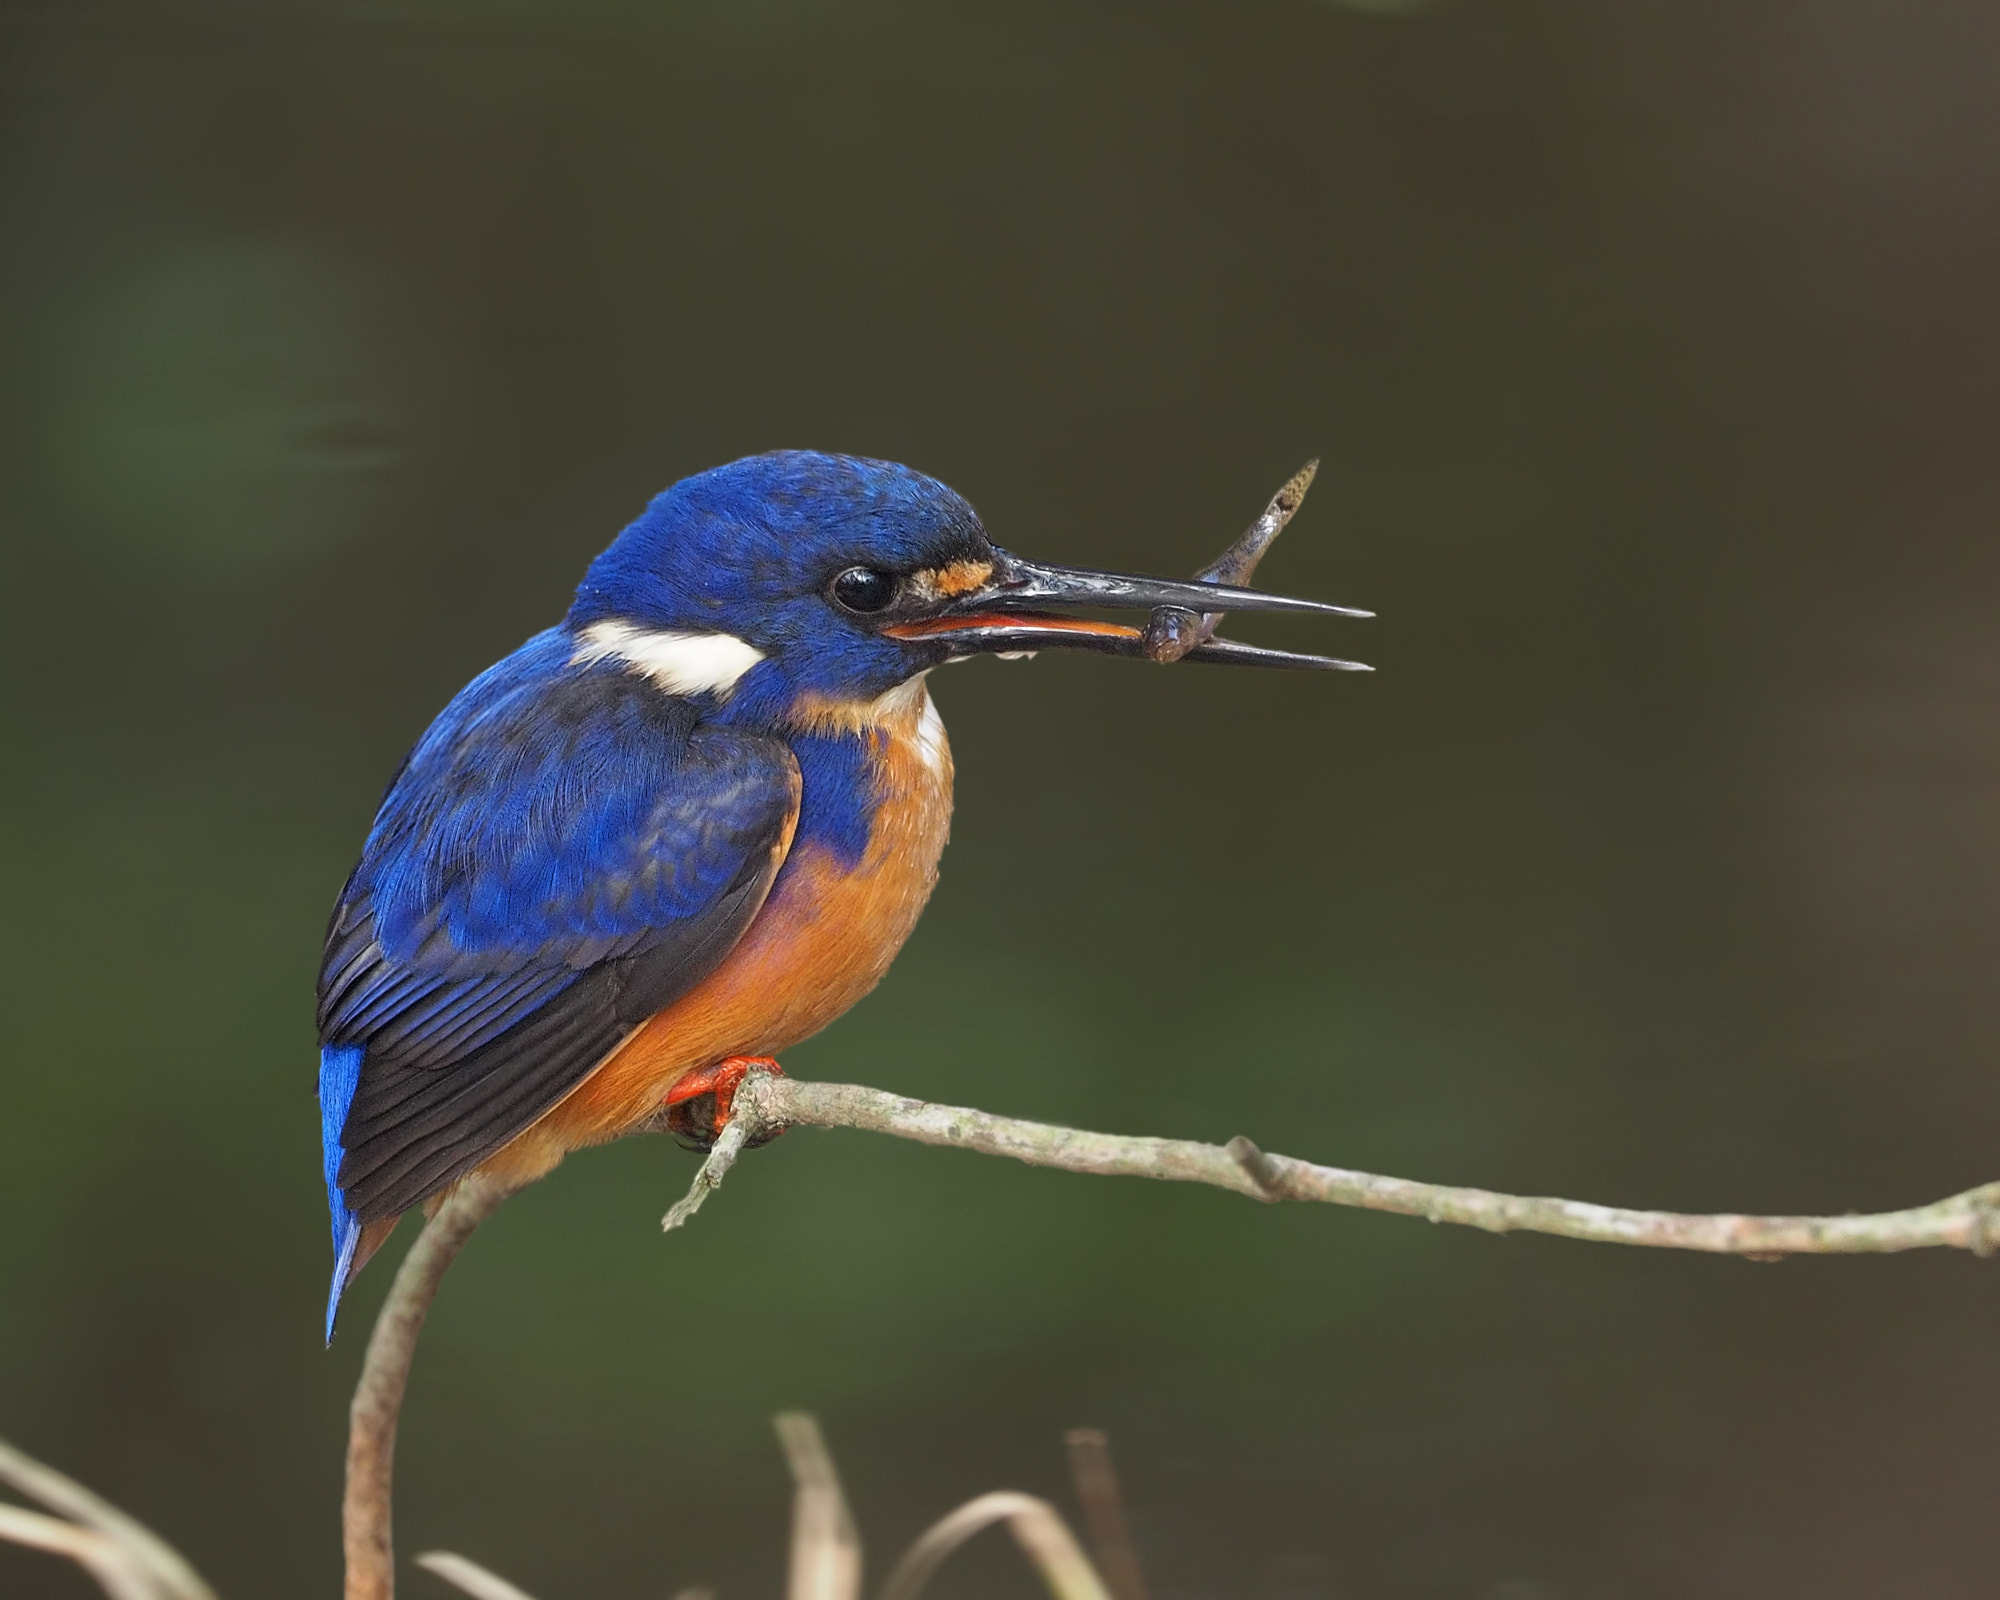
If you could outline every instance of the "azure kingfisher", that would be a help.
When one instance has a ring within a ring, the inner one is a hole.
[[[784,450],[690,476],[662,493],[591,564],[565,617],[471,681],[430,725],[395,775],[330,920],[317,987],[323,1156],[335,1254],[326,1336],[344,1289],[407,1208],[437,1199],[475,1170],[514,1186],[548,1173],[567,1153],[663,1121],[698,1143],[716,1137],[744,1073],[827,1025],[873,989],[910,933],[935,884],[951,811],[952,757],[925,679],[933,667],[976,654],[1067,648],[1141,656],[1143,630],[1048,609],[1172,608],[1360,616],[1368,613],[1221,584],[1181,582],[1036,563],[992,544],[971,505],[944,484],[897,463]],[[1204,636],[1190,660],[1318,669],[1352,665]]]

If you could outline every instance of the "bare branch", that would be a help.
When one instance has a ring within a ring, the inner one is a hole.
[[[465,1557],[447,1551],[430,1551],[415,1556],[415,1563],[476,1600],[534,1600],[527,1593],[508,1581]]]
[[[733,1120],[716,1139],[686,1196],[671,1207],[662,1219],[662,1230],[670,1232],[685,1225],[720,1184],[746,1145],[751,1129],[741,1121]]]
[[[859,1600],[862,1582],[862,1546],[833,1459],[814,1415],[791,1411],[772,1418],[796,1486],[786,1600]],[[946,1516],[920,1536],[889,1577],[881,1600],[912,1600],[951,1553],[984,1528],[1004,1521],[1056,1600],[1114,1600],[1060,1515],[1045,1501],[1010,1491],[980,1496]],[[532,1600],[523,1590],[467,1558],[435,1550],[416,1557],[417,1563],[476,1600]],[[674,1600],[716,1600],[712,1589],[692,1587],[679,1590]],[[1094,1441],[1106,1473],[1110,1468],[1103,1435],[1081,1431]],[[155,1600],[149,1593],[128,1600]],[[1133,1600],[1122,1592],[1115,1600]]]
[[[816,1419],[808,1413],[794,1411],[780,1414],[772,1419],[795,1484],[787,1600],[859,1600],[862,1582],[862,1545],[831,1456]]]
[[[1247,585],[1263,556],[1300,506],[1319,468],[1317,457],[1309,461],[1283,485],[1243,535],[1195,576],[1197,582],[1238,586]],[[1159,607],[1152,613],[1143,637],[1143,652],[1154,661],[1171,664],[1214,637],[1223,615],[1219,613],[1200,614],[1178,607]]]
[[[109,1537],[97,1531],[60,1518],[0,1503],[0,1540],[69,1558],[90,1575],[112,1600],[170,1600],[170,1592],[159,1585],[145,1567]]]
[[[1597,1242],[1765,1258],[1799,1254],[1887,1253],[1929,1247],[1960,1248],[1985,1257],[2000,1245],[2000,1183],[1988,1184],[1930,1204],[1893,1212],[1838,1216],[1768,1216],[1631,1210],[1559,1198],[1518,1196],[1480,1189],[1444,1186],[1326,1166],[1264,1152],[1240,1136],[1223,1146],[1180,1140],[1090,1132],[908,1098],[861,1086],[820,1083],[753,1072],[736,1094],[731,1131],[742,1126],[744,1141],[784,1126],[852,1127],[932,1145],[959,1148],[1073,1172],[1203,1183],[1265,1201],[1307,1201],[1389,1212],[1502,1233],[1521,1230]],[[706,1165],[695,1184],[705,1195],[721,1177]]]
[[[70,1520],[34,1519],[34,1514],[0,1506],[10,1514],[0,1536],[53,1551],[58,1547],[25,1536],[36,1529],[49,1538],[61,1538],[43,1524],[76,1528],[78,1535],[61,1551],[87,1567],[109,1593],[140,1595],[146,1600],[215,1600],[213,1592],[181,1555],[142,1524],[56,1470],[0,1440],[0,1480]],[[113,1576],[139,1585],[136,1589],[114,1589]]]
[[[1064,1434],[1073,1480],[1082,1509],[1096,1563],[1115,1600],[1148,1600],[1147,1587],[1126,1517],[1124,1497],[1113,1462],[1106,1433],[1095,1428],[1076,1428]]]
[[[984,1528],[1005,1520],[1020,1547],[1039,1571],[1055,1600],[1112,1600],[1101,1579],[1059,1515],[1046,1501],[1013,1491],[997,1491],[976,1498],[941,1519],[916,1540],[884,1584],[880,1600],[917,1600],[922,1588],[948,1556]]]
[[[351,1407],[343,1522],[346,1600],[393,1600],[392,1478],[397,1423],[419,1334],[445,1272],[472,1233],[513,1191],[477,1174],[461,1182],[443,1201],[402,1262],[373,1329]]]

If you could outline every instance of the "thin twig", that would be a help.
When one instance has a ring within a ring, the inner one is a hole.
[[[1195,576],[1197,582],[1243,586],[1248,584],[1264,554],[1298,509],[1318,470],[1318,458],[1309,461],[1282,486],[1243,535]],[[1179,607],[1160,607],[1153,610],[1143,636],[1142,650],[1151,659],[1162,664],[1177,661],[1214,637],[1224,614],[1198,613]]]
[[[113,1552],[112,1565],[130,1572],[145,1588],[131,1591],[164,1600],[215,1600],[213,1592],[183,1557],[148,1528],[69,1477],[0,1440],[0,1480],[69,1520],[61,1525],[78,1527]],[[89,1539],[78,1539],[67,1553],[90,1569],[102,1585],[110,1589],[109,1569],[93,1565],[83,1552],[101,1548]],[[14,1532],[27,1532],[32,1525],[19,1519],[34,1514],[15,1512],[9,1520]],[[0,1536],[13,1537],[1,1529]]]
[[[57,1517],[0,1503],[0,1540],[68,1558],[92,1577],[112,1600],[167,1600],[171,1592],[161,1587],[141,1564],[106,1535]]]
[[[1809,1254],[1884,1253],[1931,1247],[1960,1248],[1985,1257],[2000,1243],[2000,1182],[1911,1209],[1862,1215],[1818,1216],[1695,1214],[1617,1208],[1561,1198],[1517,1196],[1482,1189],[1444,1186],[1326,1166],[1264,1152],[1240,1136],[1223,1146],[1180,1140],[1090,1132],[908,1098],[861,1086],[821,1083],[753,1072],[736,1093],[732,1124],[747,1139],[786,1126],[850,1127],[1075,1172],[1203,1183],[1265,1201],[1308,1201],[1383,1211],[1500,1232],[1527,1231],[1597,1242],[1757,1257]],[[695,1184],[711,1191],[720,1175],[703,1170]]]
[[[860,1537],[843,1492],[839,1476],[816,1419],[809,1413],[795,1411],[778,1414],[773,1421],[795,1485],[787,1600],[860,1600],[864,1557]]]
[[[1038,1570],[1055,1600],[1112,1600],[1102,1581],[1058,1513],[1044,1500],[1009,1490],[979,1496],[938,1521],[911,1546],[885,1583],[879,1600],[916,1600],[926,1582],[951,1553],[984,1528],[1005,1520],[1018,1544]]]
[[[1097,1565],[1115,1600],[1148,1600],[1147,1587],[1125,1513],[1125,1501],[1104,1431],[1077,1427],[1064,1434],[1074,1484]]]
[[[733,1120],[716,1139],[686,1196],[671,1207],[662,1219],[662,1230],[670,1232],[685,1225],[721,1183],[746,1145],[752,1129],[740,1120]]]
[[[448,1551],[429,1551],[415,1556],[415,1563],[476,1600],[533,1600],[532,1596],[507,1580],[463,1556]]]
[[[392,1477],[397,1425],[418,1337],[446,1270],[472,1233],[513,1191],[477,1174],[465,1180],[445,1199],[402,1261],[373,1329],[351,1406],[343,1521],[347,1600],[393,1600],[395,1582],[392,1525]]]

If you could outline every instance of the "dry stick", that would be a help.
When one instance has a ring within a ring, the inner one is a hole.
[[[513,1191],[477,1174],[463,1181],[439,1207],[403,1260],[373,1329],[351,1406],[343,1528],[346,1569],[345,1600],[393,1600],[395,1581],[392,1533],[392,1476],[398,1419],[419,1334],[444,1274],[470,1235]]]
[[[1283,485],[1241,537],[1194,576],[1198,582],[1243,586],[1249,583],[1259,562],[1298,509],[1318,470],[1319,462],[1314,457]],[[1143,635],[1143,653],[1162,664],[1174,662],[1213,638],[1222,619],[1222,613],[1199,614],[1179,607],[1155,608]]]
[[[534,1600],[531,1596],[514,1584],[474,1562],[453,1552],[433,1551],[418,1554],[414,1563],[476,1600]]]
[[[1125,1513],[1124,1498],[1104,1431],[1077,1427],[1064,1434],[1074,1484],[1098,1568],[1115,1600],[1148,1600],[1147,1588]]]
[[[859,1600],[862,1585],[863,1553],[860,1537],[847,1503],[836,1468],[814,1415],[792,1410],[772,1419],[795,1484],[787,1600]]]
[[[817,1083],[754,1072],[737,1092],[731,1131],[741,1126],[744,1140],[783,1126],[849,1127],[1076,1172],[1204,1183],[1264,1201],[1297,1200],[1364,1208],[1501,1232],[1526,1231],[1599,1242],[1759,1257],[1805,1254],[1883,1253],[1930,1247],[1962,1248],[1985,1257],[2000,1243],[2000,1182],[1908,1210],[1846,1216],[1765,1216],[1632,1210],[1552,1197],[1529,1197],[1432,1184],[1320,1165],[1262,1151],[1242,1137],[1221,1146],[1191,1141],[1096,1133],[926,1102],[856,1085]],[[720,1178],[704,1166],[695,1189],[705,1196]]]
[[[0,1503],[0,1540],[68,1558],[93,1577],[111,1600],[166,1600],[171,1592],[159,1586],[141,1564],[106,1535],[60,1518]]]
[[[672,1206],[662,1219],[662,1231],[673,1231],[685,1225],[719,1186],[745,1147],[752,1130],[751,1126],[740,1120],[733,1120],[717,1138],[696,1176],[687,1195]]]
[[[133,1581],[148,1585],[144,1592],[168,1600],[215,1600],[213,1592],[182,1556],[145,1526],[67,1476],[0,1439],[0,1481],[69,1519],[69,1524],[103,1542],[122,1569],[129,1569]],[[86,1540],[71,1541],[76,1548],[64,1551],[83,1563],[109,1588],[105,1572],[82,1553],[100,1548]],[[0,1530],[0,1538],[47,1528],[20,1519],[35,1515],[17,1511]],[[14,1542],[34,1542],[24,1537]]]
[[[1101,1579],[1059,1515],[1045,1500],[1012,1491],[996,1491],[976,1498],[939,1520],[915,1542],[886,1580],[879,1600],[917,1600],[925,1584],[951,1553],[984,1528],[1005,1520],[1020,1547],[1037,1569],[1055,1600],[1112,1600]]]

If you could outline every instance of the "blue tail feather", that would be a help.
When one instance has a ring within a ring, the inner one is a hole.
[[[319,1080],[324,1168],[335,1258],[326,1312],[325,1337],[331,1343],[339,1303],[351,1270],[363,1224],[347,1206],[338,1178],[343,1149],[341,1136],[358,1084],[364,1051],[360,1045],[322,1047]]]

